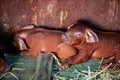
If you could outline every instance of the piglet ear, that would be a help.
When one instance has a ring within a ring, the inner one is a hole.
[[[98,42],[99,40],[99,39],[96,33],[89,29],[87,29],[85,33],[86,42],[91,43]]]
[[[20,49],[20,50],[24,50],[28,49],[23,39],[19,38],[18,37],[18,42]]]
[[[31,24],[27,26],[21,28],[22,30],[27,29],[31,29],[37,27],[35,25]]]
[[[68,26],[67,29],[68,30],[75,24],[72,24]]]

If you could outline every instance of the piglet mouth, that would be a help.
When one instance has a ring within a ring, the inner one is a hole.
[[[70,43],[71,41],[71,39],[69,35],[67,34],[63,34],[62,36],[62,40],[65,42]]]

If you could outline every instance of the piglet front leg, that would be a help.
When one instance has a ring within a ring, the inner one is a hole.
[[[70,65],[81,63],[87,61],[90,57],[90,55],[85,51],[79,50],[79,53],[73,56],[61,64],[61,67],[64,69],[68,68]]]

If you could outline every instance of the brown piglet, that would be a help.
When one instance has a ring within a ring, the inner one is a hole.
[[[2,73],[8,71],[10,69],[7,63],[4,55],[2,51],[0,49],[0,73]]]
[[[78,22],[75,22],[77,23],[71,25],[68,27],[68,31],[62,35],[62,37],[63,41],[69,45],[71,45],[75,47],[79,50],[79,53],[74,56],[64,63],[63,66],[64,66],[68,67],[69,65],[81,63],[86,61],[90,59],[91,58],[98,58],[96,59],[106,58],[108,59],[112,57],[114,58],[114,61],[112,65],[110,66],[113,67],[117,66],[120,62],[120,32],[111,32],[103,31],[95,29],[93,29],[86,25]],[[102,66],[101,67],[102,69]]]
[[[51,30],[40,28],[33,28],[29,29],[24,29],[20,31],[16,32],[15,36],[14,37],[14,42],[15,46],[22,52],[20,54],[24,56],[32,56],[37,57],[40,52],[53,52],[58,58],[62,59],[66,59],[66,60],[77,54],[77,49],[74,47],[65,43],[66,42],[63,42],[61,37],[64,32],[55,30]]]

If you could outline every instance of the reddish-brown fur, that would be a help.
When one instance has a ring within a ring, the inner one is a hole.
[[[120,33],[118,32],[105,32],[92,29],[85,25],[80,23],[75,23],[77,24],[72,24],[72,25],[68,27],[68,31],[63,35],[62,36],[63,41],[67,43],[68,44],[72,45],[78,49],[79,49],[79,53],[71,58],[62,65],[68,67],[69,65],[74,64],[81,63],[86,61],[92,57],[95,58],[109,58],[114,57],[115,62],[113,64],[114,66],[118,64],[119,62],[120,64]]]
[[[5,59],[4,55],[2,51],[0,51],[0,73],[2,73],[9,70],[9,68]]]
[[[24,27],[20,30],[21,31],[16,32],[14,36],[14,42],[13,42],[15,46],[16,46],[18,50],[23,50],[24,49],[24,50],[29,48],[27,47],[29,46],[25,46],[25,45],[20,48],[19,42],[20,44],[21,38],[23,40],[28,36],[33,33],[38,32],[36,31],[47,30],[43,28],[37,28],[37,27],[33,25],[29,25]],[[26,43],[26,45],[27,45],[27,44]],[[22,49],[22,48],[23,48],[23,49]]]
[[[15,40],[14,42],[15,46],[19,48],[20,51],[21,49],[21,55],[30,56],[36,56],[34,57],[38,56],[38,53],[43,52],[54,52],[56,56],[57,56],[61,59],[67,59],[71,57],[77,53],[76,47],[75,49],[74,47],[67,44],[62,41],[61,36],[61,35],[65,33],[60,31],[54,30],[49,30],[41,28],[30,28],[32,29],[27,28],[29,29],[24,29],[20,31],[18,31],[15,35],[14,40]]]

